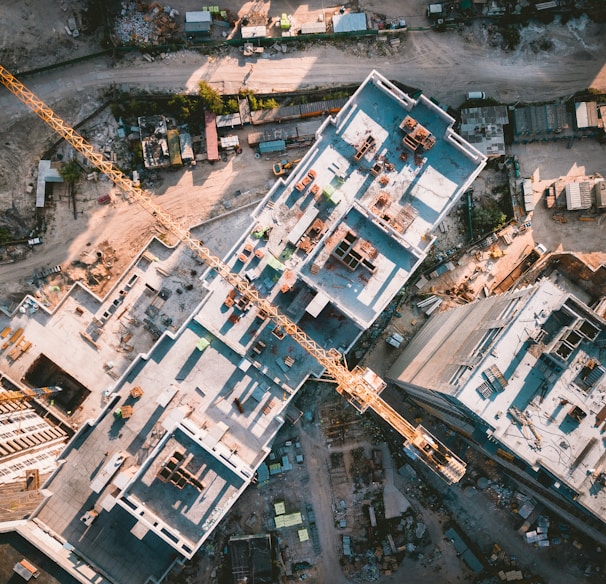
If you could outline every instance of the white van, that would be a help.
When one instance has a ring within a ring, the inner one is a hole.
[[[476,91],[472,92],[468,92],[466,95],[466,100],[485,100],[486,96],[485,92],[479,91]]]

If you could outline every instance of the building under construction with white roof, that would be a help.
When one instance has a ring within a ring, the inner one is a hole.
[[[203,289],[197,309],[174,330],[160,327],[161,315],[171,303],[170,258],[184,252],[177,249],[167,259],[143,253],[108,298],[90,309],[91,324],[78,341],[93,363],[99,363],[98,351],[104,351],[103,328],[148,304],[142,320],[158,341],[146,352],[133,359],[109,390],[92,377],[90,390],[107,395],[105,409],[81,428],[61,457],[61,464],[45,486],[46,499],[22,530],[31,541],[63,542],[56,551],[56,560],[83,582],[102,581],[140,583],[160,579],[176,556],[191,558],[251,481],[287,416],[291,400],[308,377],[322,375],[324,367],[245,296],[210,269],[202,278]],[[423,260],[434,241],[433,231],[484,167],[487,158],[453,131],[454,120],[424,96],[414,100],[376,72],[372,72],[343,108],[319,127],[315,142],[286,182],[279,179],[253,213],[251,224],[224,260],[231,270],[254,284],[256,290],[281,310],[320,347],[346,352],[377,318]],[[68,356],[56,355],[65,371],[73,367]],[[78,569],[79,557],[85,557],[89,570]]]
[[[603,435],[606,419],[606,321],[577,298],[549,280],[543,280],[534,286],[492,297],[434,315],[411,341],[388,373],[388,377],[421,405],[467,436],[485,453],[493,457],[532,488],[546,505],[553,507],[596,540],[605,543],[604,526],[606,519],[606,458]]]

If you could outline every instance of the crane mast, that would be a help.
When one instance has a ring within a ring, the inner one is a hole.
[[[459,482],[465,471],[465,463],[421,426],[415,428],[382,399],[379,395],[386,383],[369,369],[357,367],[350,371],[342,362],[342,355],[334,348],[327,350],[318,344],[296,324],[282,313],[268,300],[261,296],[247,280],[232,272],[227,264],[217,257],[201,242],[191,236],[188,229],[153,201],[147,192],[135,184],[54,112],[5,68],[0,64],[0,82],[78,152],[122,189],[127,198],[149,212],[163,228],[170,232],[264,314],[271,319],[318,361],[337,385],[337,392],[345,396],[361,413],[371,408],[405,438],[405,445],[411,453],[427,464],[431,469],[449,483]]]

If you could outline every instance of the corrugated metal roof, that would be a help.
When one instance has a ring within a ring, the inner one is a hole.
[[[300,106],[295,105],[293,106],[282,106],[277,108],[252,111],[251,114],[251,120],[253,124],[257,124],[266,123],[288,119],[294,119],[300,117]]]
[[[206,22],[210,24],[212,20],[212,14],[208,11],[189,11],[191,12],[186,12],[185,17],[185,23],[197,23]]]
[[[258,147],[261,154],[274,152],[278,152],[286,149],[286,142],[283,140],[273,140],[275,141],[264,142],[260,143]]]
[[[568,183],[565,187],[567,210],[573,210],[586,209],[590,208],[592,203],[591,192],[591,184],[586,181],[582,182],[574,182]]]
[[[300,104],[301,116],[312,115],[316,115],[323,112],[334,113],[338,112],[345,104],[348,98],[339,98],[341,99],[336,99],[317,101],[306,104]]]
[[[581,102],[575,104],[576,118],[577,128],[598,127],[598,121],[597,102]]]
[[[205,130],[207,154],[208,160],[219,160],[218,141],[218,137],[216,125],[216,116],[213,112],[205,111]]]
[[[570,119],[570,115],[566,110],[564,105],[554,104],[546,104],[538,106],[532,106],[517,108],[513,112],[515,131],[516,134],[533,134],[546,132],[549,133],[562,130],[569,127]]]
[[[220,142],[221,148],[226,149],[231,148],[235,148],[239,146],[239,140],[238,136],[226,136],[220,138]]]
[[[191,137],[189,133],[183,132],[179,134],[179,141],[182,159],[185,161],[193,160],[194,158]]]
[[[534,210],[535,205],[534,204],[534,197],[532,183],[530,179],[524,179],[522,185],[522,189],[524,200],[524,205],[526,212],[530,212],[530,211]]]
[[[340,15],[335,15],[332,20],[333,24],[333,31],[336,33],[341,33],[367,30],[366,14],[362,12],[363,13],[351,13]]]
[[[303,23],[301,26],[301,34],[320,34],[326,32],[326,22],[310,22],[308,23]]]
[[[233,127],[238,125],[242,125],[241,117],[239,113],[232,113],[234,114],[229,114],[218,116],[216,118],[216,124],[218,128],[225,127],[229,127],[233,128]]]

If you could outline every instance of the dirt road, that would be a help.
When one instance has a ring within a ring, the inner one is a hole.
[[[339,541],[334,525],[330,479],[328,473],[328,463],[322,431],[318,423],[305,425],[299,435],[300,442],[309,467],[310,489],[322,553],[318,567],[318,581],[336,584],[347,584],[348,580],[344,576],[339,563],[339,553],[337,548]]]
[[[343,50],[327,44],[317,43],[307,49],[292,48],[285,54],[264,53],[268,57],[256,60],[246,86],[254,90],[266,92],[361,82],[374,67],[390,78],[418,88],[453,106],[462,100],[464,92],[480,87],[490,95],[504,101],[553,99],[590,86],[606,89],[606,72],[604,68],[606,46],[598,35],[599,29],[593,23],[580,21],[566,26],[552,25],[542,28],[524,29],[525,36],[549,35],[555,40],[553,51],[534,53],[523,45],[515,52],[505,53],[500,48],[487,46],[482,25],[477,24],[461,32],[438,33],[431,31],[409,32],[401,45],[384,56],[378,54],[380,42],[370,39],[343,46]],[[128,57],[112,66],[108,59],[101,58],[28,78],[26,84],[46,102],[55,103],[77,92],[95,93],[114,84],[124,88],[195,91],[198,81],[204,79],[223,91],[233,93],[239,90],[252,63],[231,49],[225,57],[207,56],[188,51],[167,55],[165,59],[150,63],[135,57]],[[0,94],[1,122],[3,126],[23,109],[13,97],[3,90]]]

